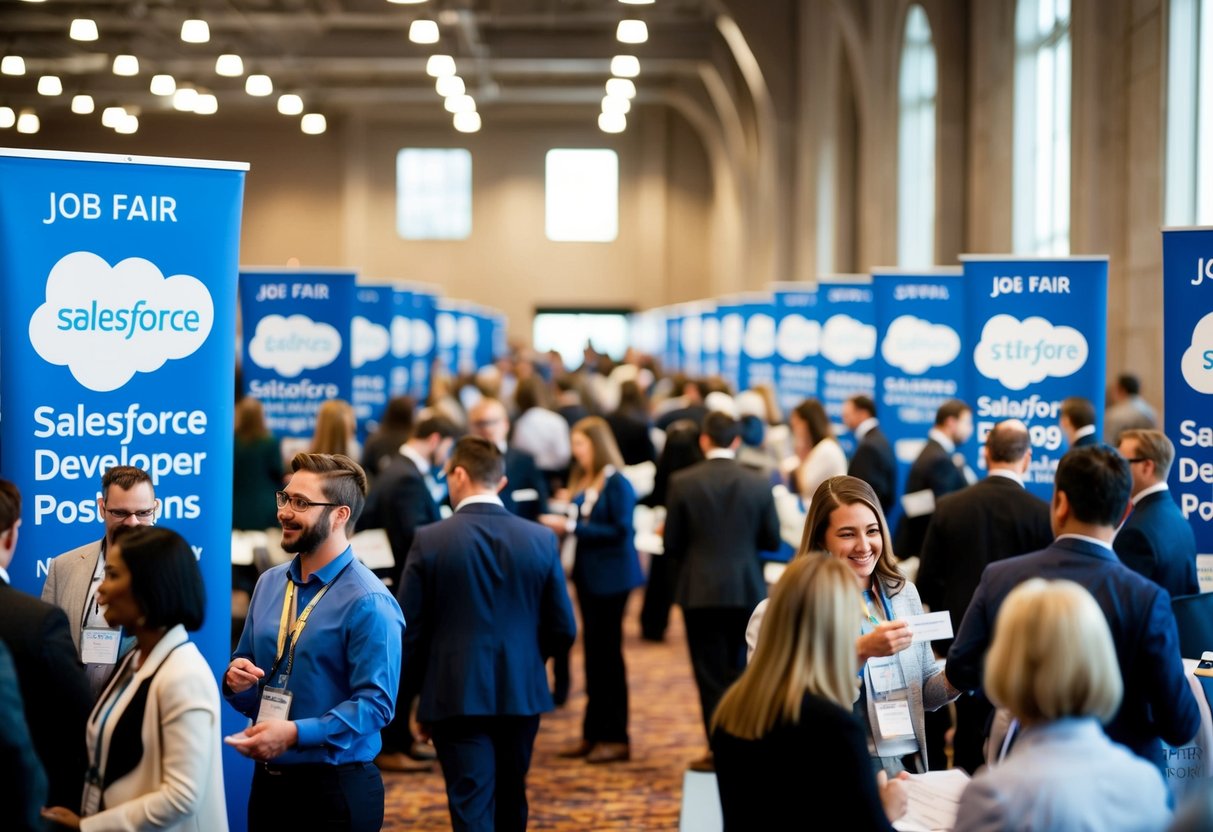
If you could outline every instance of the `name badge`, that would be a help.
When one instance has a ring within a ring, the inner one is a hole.
[[[539,492],[535,489],[519,489],[512,492],[510,496],[515,503],[528,502],[533,502],[539,500]]]
[[[102,793],[99,784],[91,782],[85,784],[81,804],[81,816],[85,817],[97,814],[99,812]]]
[[[264,721],[273,719],[280,720],[287,720],[293,696],[292,692],[279,688],[267,687],[263,689],[259,710],[256,721],[258,724]]]
[[[905,689],[906,685],[899,660],[896,656],[869,659],[867,664],[868,676],[874,693],[880,695],[887,695]]]
[[[908,703],[905,699],[896,701],[882,702],[875,703],[876,714],[881,736],[885,740],[914,736],[914,731]]]
[[[81,659],[83,663],[109,665],[115,664],[118,658],[121,645],[121,630],[117,628],[85,628],[81,634]]]

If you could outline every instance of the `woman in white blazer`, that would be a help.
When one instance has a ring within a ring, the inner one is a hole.
[[[228,828],[222,776],[219,692],[211,670],[185,631],[201,627],[205,606],[205,591],[195,557],[185,539],[169,529],[140,526],[120,529],[115,535],[98,595],[109,624],[135,636],[137,645],[121,663],[90,716],[87,727],[89,766],[80,816],[62,807],[47,808],[42,815],[58,824],[91,832],[151,830],[180,830],[184,832],[225,832]]]

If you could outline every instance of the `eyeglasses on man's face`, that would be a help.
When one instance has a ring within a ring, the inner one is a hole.
[[[107,508],[105,510],[108,515],[114,519],[121,522],[133,517],[140,521],[145,521],[153,518],[155,513],[155,508],[138,509],[140,510],[113,509]]]
[[[289,504],[292,510],[299,512],[304,512],[315,506],[334,507],[340,507],[342,504],[330,502],[322,502],[312,501],[297,495],[291,495],[284,491],[276,491],[275,496],[278,509],[284,508]]]

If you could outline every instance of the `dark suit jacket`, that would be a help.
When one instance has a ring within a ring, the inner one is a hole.
[[[877,425],[869,431],[858,445],[849,465],[848,474],[865,481],[872,487],[886,515],[895,507],[897,466],[892,448],[887,438]]]
[[[527,452],[508,446],[505,452],[505,475],[508,483],[499,495],[506,509],[512,513],[525,519],[536,521],[541,514],[547,513],[548,488],[546,479],[536,466],[533,456]],[[517,500],[513,498],[514,492],[535,491],[535,498],[528,500]]]
[[[41,808],[47,805],[47,780],[41,763],[35,751],[27,724],[16,670],[11,653],[4,642],[0,640],[0,715],[0,771],[5,773],[0,779],[0,805],[7,824],[6,828],[15,832],[41,830],[46,827],[40,815]]]
[[[673,410],[662,415],[656,421],[656,427],[664,431],[668,429],[670,425],[677,421],[685,419],[693,422],[700,427],[704,418],[708,412],[706,406],[699,404],[695,404]]]
[[[1098,436],[1098,432],[1094,433],[1091,433],[1077,439],[1071,447],[1071,449],[1085,447],[1090,447],[1097,446],[1101,444]]]
[[[544,662],[547,656],[567,651],[577,634],[555,535],[545,527],[514,516],[497,505],[476,503],[464,506],[450,518],[417,531],[398,596],[407,623],[402,646],[405,689],[421,690],[418,719],[425,723],[460,716],[530,716],[553,709]]]
[[[1147,495],[1138,502],[1114,539],[1113,546],[1116,553],[1125,565],[1166,589],[1172,597],[1200,593],[1196,570],[1197,549],[1193,531],[1168,490]]]
[[[941,498],[930,521],[920,555],[921,561],[915,582],[924,604],[936,611],[949,610],[954,632],[958,632],[965,612],[988,563],[1046,548],[1053,541],[1048,504],[1008,478],[995,475]],[[950,642],[937,642],[933,646],[944,654]]]
[[[46,772],[49,786],[48,803],[78,810],[86,771],[85,725],[93,703],[88,683],[71,638],[67,617],[62,610],[17,590],[0,581],[0,638],[10,649],[20,685],[26,720],[36,752]]]
[[[422,526],[441,520],[439,509],[429,490],[424,476],[413,461],[399,454],[381,474],[370,491],[363,514],[358,523],[358,529],[385,529],[396,564],[390,575],[394,580],[394,586],[398,587],[416,530]]]
[[[637,500],[631,483],[621,473],[615,472],[607,476],[603,488],[588,517],[579,516],[575,529],[576,549],[573,577],[579,593],[583,592],[594,595],[612,595],[627,592],[645,582],[635,547],[633,516]],[[578,494],[572,502],[580,508],[584,501],[585,494]]]
[[[646,420],[628,412],[617,410],[606,418],[618,446],[625,465],[634,465],[649,461],[656,461],[656,452],[649,431],[649,425]]]
[[[670,557],[679,569],[675,598],[683,609],[726,607],[753,609],[767,594],[758,552],[775,550],[779,545],[779,523],[769,482],[759,474],[729,459],[717,458],[700,462],[671,476],[668,493],[663,556]]]
[[[948,655],[945,671],[950,682],[959,689],[970,690],[981,687],[984,657],[992,638],[995,618],[1003,600],[1015,586],[1032,577],[1074,580],[1090,591],[1106,616],[1113,638],[1125,689],[1120,709],[1105,729],[1108,736],[1158,766],[1163,762],[1159,738],[1172,745],[1183,745],[1195,735],[1200,725],[1200,713],[1191,691],[1180,656],[1175,620],[1166,591],[1121,564],[1112,551],[1081,539],[1061,538],[1042,551],[996,562],[987,567]]]
[[[913,464],[908,475],[905,490],[906,495],[927,489],[934,493],[936,500],[945,495],[960,490],[968,485],[962,470],[956,466],[951,454],[933,439],[928,439],[927,443]],[[916,517],[903,516],[897,528],[894,551],[898,558],[903,559],[918,556],[931,518],[928,514]]]

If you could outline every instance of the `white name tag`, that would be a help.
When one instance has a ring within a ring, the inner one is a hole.
[[[268,687],[262,691],[261,701],[256,722],[260,723],[269,719],[285,720],[289,719],[289,712],[293,694],[285,689]]]
[[[954,634],[950,614],[946,611],[939,611],[901,618],[910,628],[912,635],[912,642],[929,641],[953,638]]]
[[[882,738],[886,740],[904,737],[912,737],[914,733],[908,702],[904,700],[875,703],[876,714]]]
[[[121,644],[121,631],[117,628],[85,628],[81,634],[81,661],[86,664],[96,664],[111,665],[117,662]]]
[[[537,501],[539,497],[539,492],[535,489],[519,489],[512,492],[510,496],[515,503],[524,502],[530,502]]]
[[[906,686],[899,659],[895,656],[868,659],[867,667],[869,679],[874,692],[881,695],[886,695],[904,689]]]
[[[907,518],[914,518],[931,514],[935,511],[935,498],[933,492],[929,488],[905,494],[901,499],[903,509]]]

